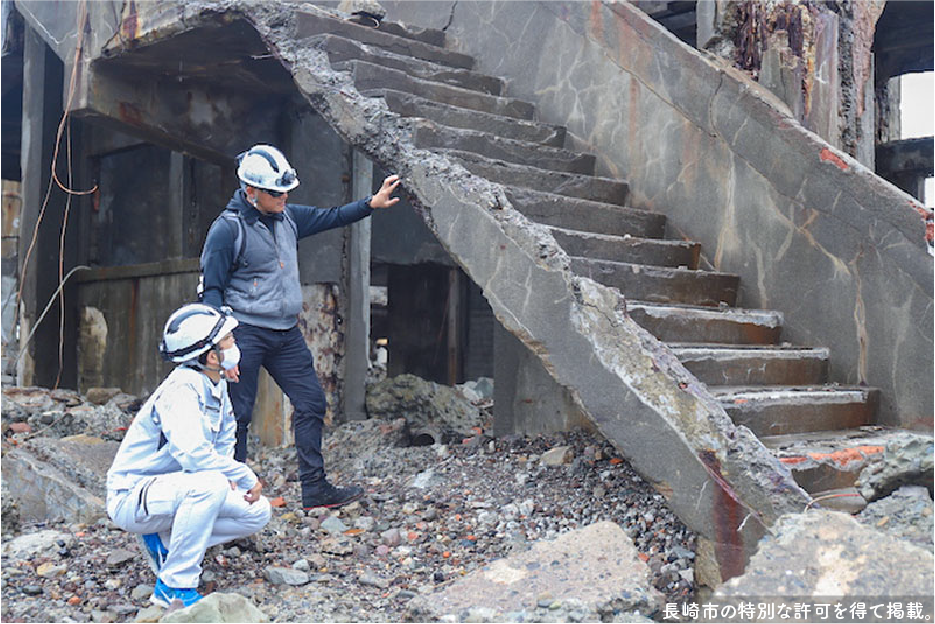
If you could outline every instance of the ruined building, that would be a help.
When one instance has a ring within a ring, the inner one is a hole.
[[[931,2],[488,2],[383,2],[388,18],[378,26],[358,24],[329,3],[152,0],[49,2],[3,2],[4,383],[76,388],[117,387],[137,395],[150,392],[169,369],[156,356],[157,336],[170,311],[194,297],[204,234],[236,186],[232,158],[250,144],[266,142],[282,146],[303,182],[291,200],[328,207],[367,194],[386,172],[403,176],[406,202],[363,222],[299,244],[305,307],[301,320],[336,419],[364,418],[366,373],[376,339],[388,343],[388,375],[408,373],[446,383],[493,376],[496,433],[531,433],[583,425],[598,428],[662,494],[698,538],[706,583],[737,575],[767,527],[784,511],[800,510],[819,493],[852,486],[858,460],[881,449],[894,430],[932,430],[932,214],[920,200],[921,181],[932,172],[932,139],[898,142],[898,75],[933,69]],[[289,409],[273,383],[262,380],[257,433],[268,444],[287,442]]]

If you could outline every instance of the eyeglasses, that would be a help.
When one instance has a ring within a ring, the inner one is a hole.
[[[280,197],[286,193],[286,191],[279,191],[264,189],[260,189],[261,191],[270,196],[276,198]]]

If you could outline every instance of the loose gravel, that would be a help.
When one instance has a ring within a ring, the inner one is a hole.
[[[270,525],[253,537],[208,549],[200,590],[240,593],[250,598],[274,622],[404,621],[408,602],[529,544],[603,519],[618,523],[633,540],[652,572],[653,584],[673,603],[693,599],[694,536],[666,506],[664,498],[638,476],[601,436],[581,431],[529,438],[513,436],[494,440],[480,433],[457,444],[398,448],[400,422],[371,420],[343,425],[326,437],[326,460],[332,480],[339,484],[355,481],[366,489],[366,497],[338,511],[301,511],[294,448],[262,449],[251,463],[265,483],[264,494],[276,505]],[[4,622],[132,622],[146,606],[155,579],[141,556],[125,557],[120,551],[138,552],[132,538],[105,519],[93,525],[76,525],[62,519],[24,526],[23,534],[54,528],[71,536],[60,549],[22,560],[3,556],[0,577],[1,615]],[[552,448],[568,446],[568,452],[547,454]],[[546,466],[556,455],[566,463]]]

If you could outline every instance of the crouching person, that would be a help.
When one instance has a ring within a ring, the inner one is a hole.
[[[186,607],[203,598],[197,590],[205,550],[211,546],[253,534],[267,524],[271,514],[269,502],[259,494],[262,486],[251,468],[233,458],[237,427],[222,371],[236,369],[240,354],[231,332],[238,323],[230,314],[202,304],[189,304],[172,313],[165,326],[160,351],[165,359],[179,364],[146,401],[132,423],[107,474],[107,513],[118,527],[138,535],[142,549],[158,578],[151,601],[164,607],[177,598]]]

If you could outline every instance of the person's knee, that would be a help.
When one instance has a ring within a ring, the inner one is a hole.
[[[271,505],[267,497],[261,496],[258,500],[247,506],[247,516],[244,520],[247,525],[252,529],[251,533],[257,532],[268,524],[271,518]]]
[[[193,473],[193,477],[189,491],[191,495],[205,496],[223,501],[231,489],[230,482],[224,474],[219,471],[202,471],[204,472]]]

